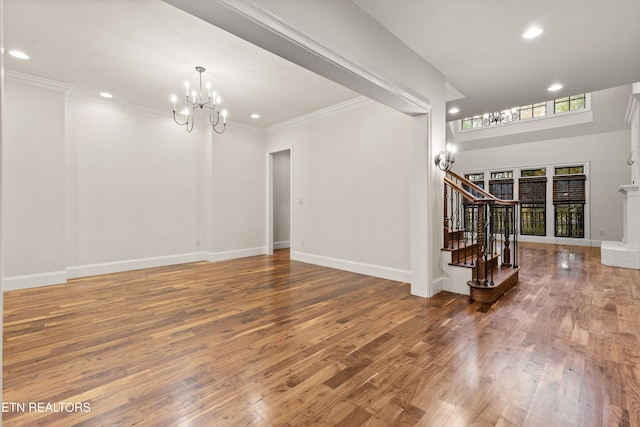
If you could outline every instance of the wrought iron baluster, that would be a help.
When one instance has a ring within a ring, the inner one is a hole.
[[[513,225],[513,210],[511,206],[507,206],[506,210],[505,219],[505,246],[503,256],[503,266],[509,267],[512,265],[511,258],[511,251],[510,234],[512,233]]]
[[[453,204],[454,196],[453,191],[451,191],[450,200],[450,204],[451,208],[449,209],[450,213],[449,220],[449,229],[452,233],[454,230],[454,202]],[[454,250],[454,244],[453,239],[450,239],[451,241],[450,249]]]
[[[444,246],[442,247],[446,248],[449,244],[449,235],[447,227],[448,226],[447,221],[447,208],[448,210],[447,201],[448,200],[447,193],[448,185],[445,181],[443,192],[444,193],[443,202],[443,240]]]
[[[518,268],[518,234],[520,234],[520,204],[518,204],[513,207],[513,263],[513,268]]]

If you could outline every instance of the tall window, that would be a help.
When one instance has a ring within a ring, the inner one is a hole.
[[[463,203],[464,205],[464,226],[467,231],[477,231],[476,226],[478,217],[477,206],[472,205],[465,199]],[[468,174],[464,177],[479,187],[483,189],[485,188],[484,181],[484,173],[479,173],[475,174]],[[477,197],[483,197],[483,195],[471,188],[466,185],[462,187]]]
[[[513,186],[514,182],[512,176],[512,171],[491,172],[491,179],[489,183],[489,192],[498,198],[504,200],[513,200]],[[495,233],[504,233],[505,229],[504,225],[508,219],[506,206],[499,206],[495,205],[492,210],[493,215],[492,220],[492,228]],[[508,229],[513,230],[512,226]]]
[[[475,174],[469,174],[465,175],[465,178],[470,181],[477,186],[483,189],[485,188],[484,175],[484,173],[479,173]],[[464,189],[468,191],[477,197],[483,197],[482,194],[471,188],[468,188],[468,186],[464,186]]]
[[[521,212],[520,231],[522,235],[527,235],[546,236],[546,168],[539,168],[541,169],[521,170],[521,177],[519,180],[519,197],[521,204]]]
[[[585,189],[586,177],[583,166],[574,166],[572,167],[566,167],[556,168],[553,184],[553,199],[555,210],[555,237],[567,237],[584,238],[584,206],[586,202],[586,194]]]

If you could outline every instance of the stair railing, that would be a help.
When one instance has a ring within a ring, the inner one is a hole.
[[[473,280],[476,286],[494,286],[493,274],[499,254],[502,259],[502,267],[518,268],[519,201],[499,199],[474,183],[448,169],[444,179],[444,204],[443,224],[444,248],[457,249],[456,259],[452,259],[452,263],[474,267]],[[500,250],[497,246],[500,241]]]

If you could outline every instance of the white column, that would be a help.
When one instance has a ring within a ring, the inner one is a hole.
[[[429,297],[433,294],[429,284],[430,272],[430,257],[428,223],[427,219],[428,213],[428,192],[433,191],[429,187],[429,160],[430,156],[428,115],[412,117],[411,158],[410,227],[411,233],[410,237],[411,259],[411,294],[424,297]]]
[[[630,186],[621,186],[619,191],[623,192],[625,198],[624,205],[624,243],[630,244],[640,248],[640,201],[639,197],[640,173],[640,82],[632,84],[632,92],[626,118],[631,124],[631,155],[628,162],[631,163],[631,177],[632,181]]]
[[[626,120],[631,123],[631,155],[628,161],[631,167],[631,185],[621,185],[618,190],[623,194],[623,242],[603,241],[601,245],[601,262],[606,265],[628,268],[640,269],[640,146],[640,82],[632,84],[632,92],[627,111]]]
[[[630,100],[626,118],[631,124],[631,150],[632,152],[630,162],[634,162],[631,166],[632,184],[636,185],[640,184],[640,82],[632,84],[632,95]]]
[[[410,213],[411,231],[410,241],[411,251],[411,294],[423,297],[431,297],[443,289],[443,282],[442,273],[438,263],[441,245],[441,222],[442,208],[439,185],[442,180],[442,174],[434,164],[434,152],[441,150],[433,148],[431,122],[430,114],[425,114],[412,117],[411,166],[411,209]],[[437,145],[444,145],[438,140]]]
[[[2,202],[3,198],[2,183],[2,166],[3,162],[2,149],[2,117],[4,110],[3,99],[4,101],[4,53],[0,53],[0,58],[0,365],[2,365],[2,343],[3,339],[2,335],[3,323],[3,294],[4,290],[3,281],[4,276],[3,263],[3,259],[4,247],[3,243],[4,239],[2,238],[3,234],[2,226],[3,222],[3,215]],[[4,5],[3,0],[0,0],[0,30],[0,46],[4,46],[3,32],[4,24],[4,14],[3,9]],[[2,399],[2,380],[0,380],[0,402]],[[0,426],[2,423],[2,414],[0,411]]]

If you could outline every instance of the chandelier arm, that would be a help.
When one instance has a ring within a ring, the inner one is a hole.
[[[224,126],[223,127],[221,131],[218,131],[216,127],[217,126],[212,126],[213,130],[218,134],[220,134],[224,133],[226,127],[226,123],[222,125]]]
[[[175,109],[173,112],[173,116],[175,123],[181,126],[183,126],[187,124],[188,123],[188,119],[183,123],[181,123],[177,120],[176,115]]]
[[[220,116],[219,111],[216,111],[212,109],[213,110],[210,110],[209,118],[210,124],[214,127],[215,127],[219,124],[220,118]],[[215,119],[214,121],[214,117],[215,115]]]

